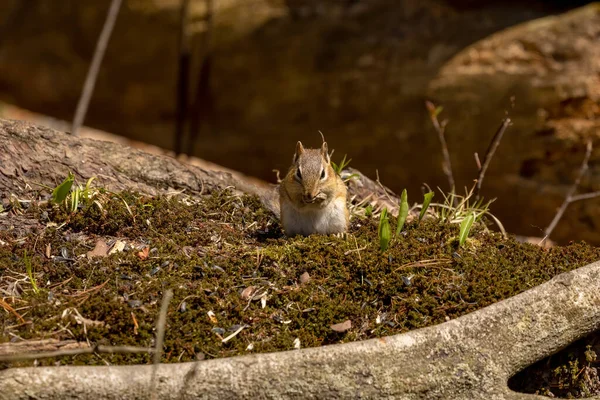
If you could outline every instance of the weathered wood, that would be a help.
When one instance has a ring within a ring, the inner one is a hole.
[[[0,192],[7,198],[11,193],[21,198],[28,198],[45,187],[53,188],[65,178],[70,170],[82,185],[92,176],[97,177],[97,185],[113,191],[131,190],[154,195],[175,190],[194,196],[198,196],[219,188],[231,187],[240,192],[257,195],[272,212],[279,215],[278,194],[275,184],[255,184],[256,180],[245,179],[223,171],[209,170],[182,163],[170,156],[149,154],[120,144],[76,137],[50,129],[22,122],[0,119]],[[399,202],[392,192],[385,192],[383,187],[355,170],[350,170],[359,176],[350,183],[349,194],[357,203],[366,199],[374,204],[382,204],[391,208]]]

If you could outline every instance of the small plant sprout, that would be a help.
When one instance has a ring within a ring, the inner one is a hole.
[[[463,220],[460,225],[459,238],[459,247],[461,247],[466,241],[468,237],[471,228],[475,220],[475,214],[471,211]]]
[[[342,171],[349,165],[352,160],[353,159],[347,159],[347,155],[345,154],[343,158],[339,164],[334,163],[336,162],[331,161],[331,164],[335,172],[339,175],[341,175]]]
[[[365,216],[367,217],[371,217],[373,214],[373,206],[370,204],[368,204],[365,208]]]
[[[25,264],[26,271],[33,289],[34,293],[39,293],[39,289],[37,286],[33,273],[32,259],[28,256],[26,251],[25,251],[23,256],[23,260]]]
[[[53,190],[51,201],[56,204],[63,204],[67,211],[74,213],[83,205],[96,204],[102,212],[103,208],[101,204],[96,198],[99,192],[99,191],[92,188],[92,183],[95,179],[95,176],[88,179],[85,186],[77,185],[73,188],[74,176],[70,171],[67,178]]]
[[[504,237],[506,237],[506,232],[501,222],[494,215],[489,212],[489,207],[493,200],[485,201],[482,197],[474,201],[474,193],[475,185],[469,190],[465,189],[465,195],[459,195],[453,192],[446,194],[442,192],[444,199],[444,203],[432,203],[431,206],[433,216],[443,223],[448,223],[461,224],[472,213],[474,217],[474,222],[478,222],[485,215],[495,222]]]
[[[353,178],[356,178],[360,175],[356,174],[349,174],[348,172],[344,173],[343,174],[344,169],[348,166],[352,159],[346,159],[347,155],[344,155],[343,159],[341,160],[340,164],[337,164],[332,161],[331,162],[332,167],[338,176],[342,177],[342,178],[345,183]]]
[[[405,223],[406,219],[408,215],[408,210],[407,191],[408,190],[404,189],[401,195],[398,214],[397,225],[395,235],[399,235]]]
[[[434,192],[430,191],[424,195],[424,199],[421,210],[419,216],[419,222],[422,220],[426,213],[429,206],[434,195]]]
[[[63,202],[67,197],[70,191],[74,181],[74,175],[69,171],[67,178],[53,190],[51,199],[55,204],[59,204]]]
[[[386,251],[389,245],[391,238],[391,229],[389,221],[388,212],[386,207],[381,212],[379,225],[378,229],[378,233],[380,241],[380,248],[381,252]]]

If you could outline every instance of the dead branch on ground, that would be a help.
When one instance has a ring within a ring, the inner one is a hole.
[[[51,358],[86,354],[103,353],[114,354],[119,353],[124,354],[153,353],[157,351],[153,348],[149,348],[129,346],[111,346],[98,345],[89,347],[40,352],[31,352],[0,355],[0,363],[5,362],[13,362],[30,361]]]

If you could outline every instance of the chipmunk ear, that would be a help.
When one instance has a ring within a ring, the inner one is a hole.
[[[304,148],[301,142],[299,140],[296,145],[296,148],[294,156],[293,161],[295,164],[300,156],[300,155],[304,153]]]
[[[321,149],[321,152],[327,163],[330,163],[330,156],[328,150],[328,146],[326,142],[323,142]]]

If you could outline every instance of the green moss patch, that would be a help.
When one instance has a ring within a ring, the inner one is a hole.
[[[427,220],[407,223],[403,231],[386,252],[380,253],[376,219],[354,216],[347,237],[320,236],[284,238],[276,218],[253,197],[235,195],[223,190],[195,200],[181,196],[150,198],[133,193],[107,194],[101,206],[92,204],[70,215],[57,206],[30,206],[23,215],[38,219],[44,229],[23,237],[8,231],[0,233],[0,267],[2,298],[14,311],[0,312],[1,342],[48,339],[71,340],[92,344],[150,347],[154,346],[155,326],[163,292],[168,288],[175,292],[168,311],[163,362],[188,361],[333,344],[396,334],[444,322],[519,293],[562,273],[600,259],[600,249],[579,243],[547,250],[490,232],[479,224],[463,247],[457,248],[458,226]],[[38,365],[151,363],[149,354],[89,354],[39,360]],[[100,241],[114,252],[103,257],[87,256]],[[39,292],[35,292],[25,267],[29,262]],[[23,362],[12,365],[31,365]]]

